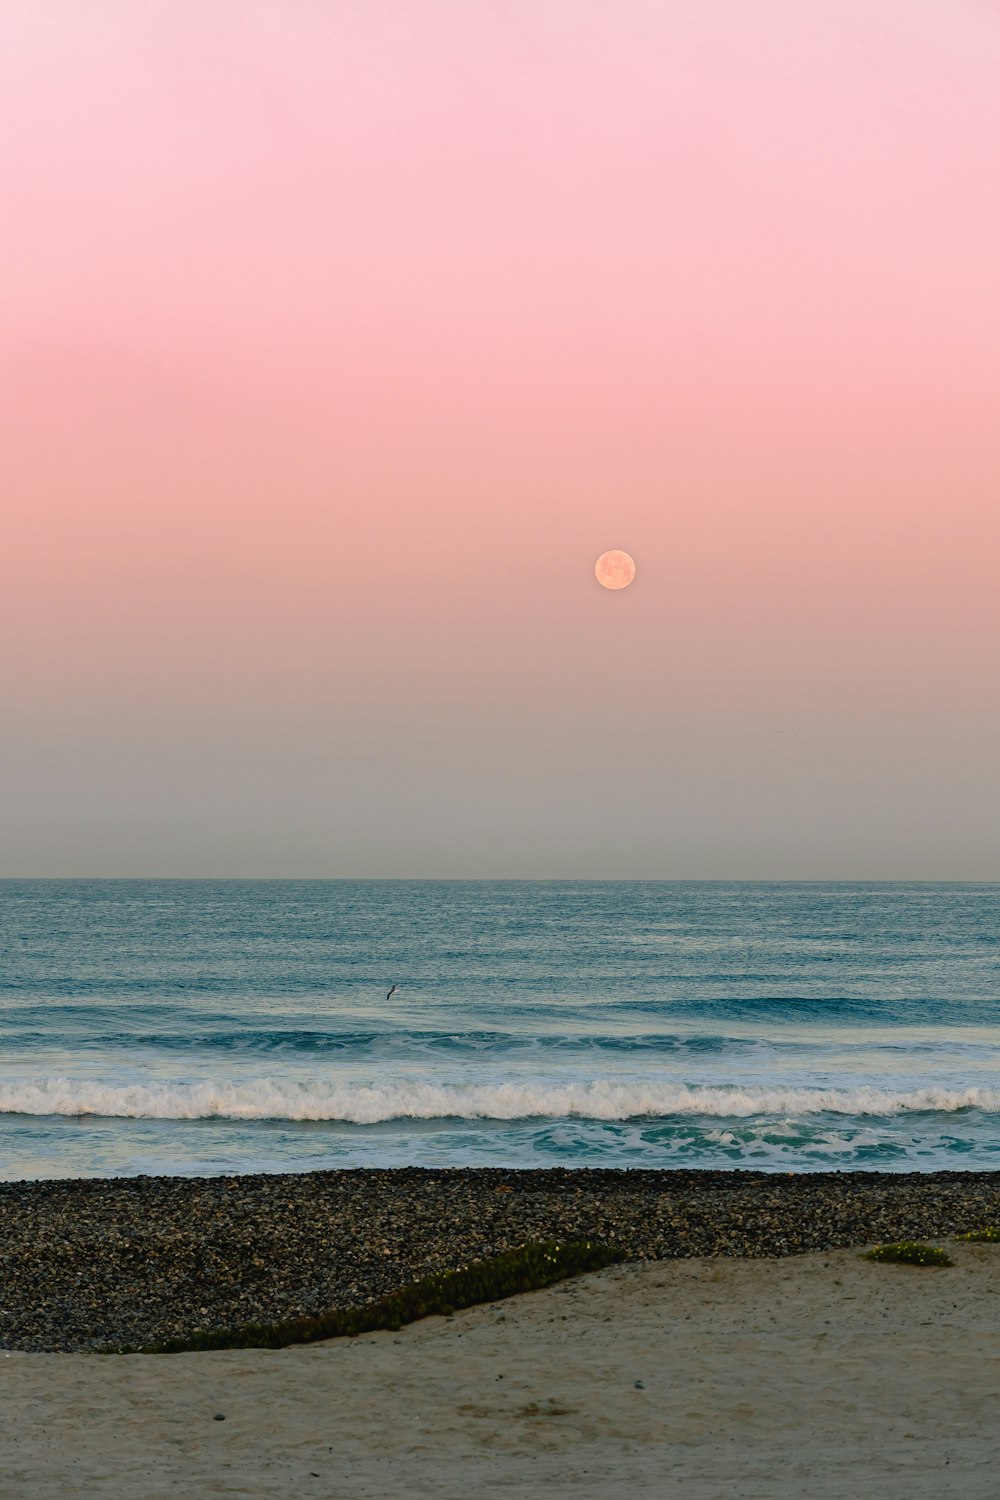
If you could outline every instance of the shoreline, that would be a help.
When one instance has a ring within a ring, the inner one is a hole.
[[[616,1247],[627,1261],[666,1261],[698,1258],[771,1259],[905,1238],[935,1239],[1000,1223],[1000,1172],[774,1174],[738,1169],[729,1171],[624,1169],[358,1168],[321,1172],[205,1178],[154,1177],[59,1179],[0,1184],[0,1350],[29,1352],[76,1352],[183,1336],[195,1328],[218,1329],[357,1306],[428,1275],[515,1248],[529,1240],[590,1238]]]

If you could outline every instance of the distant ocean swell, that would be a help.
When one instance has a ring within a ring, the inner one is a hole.
[[[594,1034],[526,1034],[490,1032],[360,1031],[245,1029],[176,1034],[141,1031],[93,1032],[72,1038],[76,1049],[120,1051],[133,1048],[182,1053],[212,1051],[236,1053],[387,1053],[397,1055],[428,1053],[483,1054],[498,1055],[511,1052],[609,1052],[626,1054],[690,1052],[697,1053],[773,1050],[777,1044],[761,1038],[712,1035],[642,1034],[622,1036]],[[52,1044],[51,1031],[10,1029],[5,1040],[10,1052],[39,1050]]]
[[[393,1120],[484,1120],[575,1119],[596,1121],[663,1120],[678,1116],[728,1119],[774,1116],[799,1119],[822,1114],[861,1118],[972,1111],[985,1115],[1000,1114],[1000,1089],[923,1087],[908,1092],[875,1087],[841,1089],[695,1086],[597,1080],[560,1084],[532,1082],[448,1085],[408,1081],[343,1085],[263,1079],[226,1082],[119,1084],[57,1078],[0,1086],[0,1114],[179,1120],[207,1119],[338,1122],[366,1125]]]

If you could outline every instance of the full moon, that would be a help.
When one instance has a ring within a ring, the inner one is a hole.
[[[598,581],[603,587],[613,590],[624,589],[633,582],[636,572],[635,563],[628,553],[618,550],[610,550],[600,555],[595,565],[595,575]]]

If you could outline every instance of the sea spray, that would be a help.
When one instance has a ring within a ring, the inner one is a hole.
[[[1000,1115],[1000,1089],[973,1087],[962,1089],[922,1088],[908,1092],[870,1087],[850,1089],[691,1087],[681,1084],[623,1084],[607,1078],[569,1085],[543,1081],[489,1084],[438,1083],[405,1081],[340,1084],[330,1081],[301,1082],[263,1078],[232,1082],[109,1084],[56,1078],[37,1083],[0,1086],[0,1113],[188,1120],[211,1119],[336,1122],[369,1125],[392,1120],[478,1120],[581,1119],[611,1121],[671,1119],[680,1116],[733,1119],[775,1116],[794,1118],[833,1114],[858,1118],[894,1116],[909,1113],[977,1111]]]

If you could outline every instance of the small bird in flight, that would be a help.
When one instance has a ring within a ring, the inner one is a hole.
[[[386,1001],[396,992],[397,987],[394,983],[386,995]]]

